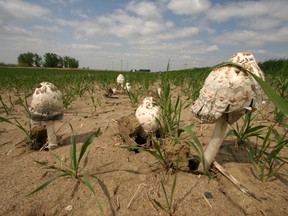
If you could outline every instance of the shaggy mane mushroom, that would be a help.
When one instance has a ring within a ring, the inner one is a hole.
[[[137,109],[135,113],[135,115],[137,119],[141,125],[141,130],[139,133],[140,136],[144,139],[146,139],[149,134],[149,133],[157,131],[159,129],[159,125],[158,121],[160,116],[160,111],[159,107],[155,104],[153,97],[148,97],[144,98],[143,102]]]
[[[217,153],[224,139],[224,137],[228,124],[232,124],[247,112],[252,112],[258,108],[262,101],[263,97],[263,92],[256,80],[236,67],[227,65],[222,67],[216,68],[208,75],[200,92],[199,97],[192,106],[192,112],[204,123],[216,123],[210,142],[204,152],[205,164],[205,168],[201,162],[198,168],[199,172],[207,171],[215,159]],[[249,52],[238,52],[231,57],[227,62],[233,62],[239,64],[243,67],[264,80],[264,74],[258,65],[253,55]]]
[[[119,87],[120,85],[123,90],[124,87],[125,79],[124,75],[120,74],[119,74],[116,79],[117,84]]]
[[[46,123],[47,135],[48,144],[47,149],[52,149],[58,147],[55,129],[54,127],[55,121],[63,119],[63,106],[62,95],[61,93],[54,84],[47,82],[42,82],[38,84],[32,96],[31,105],[29,109],[31,114],[31,120],[35,123]]]

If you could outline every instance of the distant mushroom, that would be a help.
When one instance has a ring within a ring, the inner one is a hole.
[[[47,82],[41,82],[36,88],[32,97],[31,105],[30,110],[31,116],[31,120],[36,123],[44,122],[46,123],[47,135],[48,144],[47,148],[52,149],[58,146],[57,141],[54,125],[55,121],[63,119],[63,106],[62,95],[61,93],[54,84]]]
[[[124,87],[127,92],[130,92],[131,88],[131,85],[128,81],[126,84],[125,82],[125,87]]]
[[[145,98],[144,98],[143,102],[137,109],[135,114],[137,119],[141,125],[141,130],[139,134],[142,138],[146,139],[149,133],[157,131],[159,128],[159,123],[158,123],[160,115],[160,111],[159,107],[155,104],[153,97],[147,97]]]
[[[197,170],[201,172],[208,170],[215,159],[217,153],[223,141],[228,124],[232,124],[248,111],[253,111],[257,109],[261,103],[263,98],[263,93],[261,88],[254,78],[250,76],[236,67],[228,65],[214,69],[208,76],[202,88],[199,97],[192,106],[192,112],[204,123],[214,123],[216,122],[212,137],[207,147],[204,152],[205,164],[205,168],[201,162]],[[231,57],[227,62],[234,62],[239,64],[243,67],[264,80],[264,74],[257,64],[257,63],[253,55],[249,52],[238,52]]]
[[[122,87],[121,88],[125,87],[124,86],[125,81],[125,77],[121,74],[120,73],[117,77],[116,82],[117,80],[117,85]]]

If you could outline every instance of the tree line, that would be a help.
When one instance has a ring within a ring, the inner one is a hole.
[[[25,53],[20,53],[17,59],[19,65],[33,67],[42,67],[40,66],[47,67],[66,68],[78,68],[79,66],[79,61],[74,58],[67,56],[60,56],[54,53],[47,53],[42,57],[36,53],[29,52]]]

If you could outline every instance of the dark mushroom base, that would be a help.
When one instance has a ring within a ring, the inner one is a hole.
[[[37,151],[41,149],[47,141],[47,131],[46,126],[45,124],[41,124],[36,126],[32,128],[31,127],[30,136],[30,140],[27,140],[27,143],[32,150],[36,150]]]

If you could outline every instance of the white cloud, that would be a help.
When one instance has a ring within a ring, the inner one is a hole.
[[[67,48],[72,48],[77,50],[81,49],[92,50],[97,50],[101,49],[101,46],[90,44],[70,44],[72,45]]]
[[[47,1],[57,5],[61,4],[62,5],[66,6],[66,5],[75,3],[81,1],[79,0],[49,0]]]
[[[63,32],[63,29],[59,28],[61,27],[55,26],[48,26],[36,25],[32,27],[34,28],[34,29],[42,31],[47,33],[48,32],[60,33]]]
[[[269,31],[262,31],[262,32],[250,30],[236,30],[231,32],[227,32],[221,35],[217,36],[215,36],[212,40],[212,41],[222,45],[227,45],[251,47],[260,47],[273,43],[283,43],[287,42],[288,34],[288,28],[281,28],[276,31],[277,32]]]
[[[198,15],[201,13],[205,12],[211,5],[210,1],[208,0],[171,0],[168,4],[168,8],[174,13],[180,15]]]
[[[157,7],[153,2],[149,2],[145,1],[137,2],[133,1],[129,3],[126,8],[127,10],[136,14],[140,16],[141,17],[148,19],[161,19],[161,15],[158,8]]]
[[[49,14],[51,11],[48,9],[43,7],[36,4],[29,3],[19,0],[12,0],[14,1],[6,0],[1,0],[0,3],[0,23],[3,23],[4,21],[15,20],[15,19],[24,20],[30,19],[43,16]]]
[[[286,14],[288,10],[288,3],[284,0],[278,0],[274,1],[266,0],[260,1],[232,1],[225,4],[218,4],[215,6],[210,8],[207,13],[207,17],[211,20],[221,22],[228,21],[232,18],[240,18],[246,20],[252,21],[255,19],[261,19],[262,17],[267,19],[268,18],[278,19],[280,21],[288,21],[288,17]]]
[[[263,2],[251,1],[243,1],[239,2],[230,2],[226,4],[222,5],[218,5],[210,9],[207,14],[207,17],[212,20],[221,22],[229,20],[229,19],[234,17],[250,19],[251,17],[255,17],[263,15],[267,13],[269,8],[267,8]]]
[[[157,39],[157,41],[179,39],[186,38],[190,36],[195,35],[199,33],[199,29],[196,27],[184,27],[182,28],[175,28],[171,29],[164,34],[157,35],[155,39]]]
[[[71,10],[71,14],[76,15],[83,18],[87,19],[88,17],[88,15],[83,11],[79,9],[73,9],[75,10]]]

